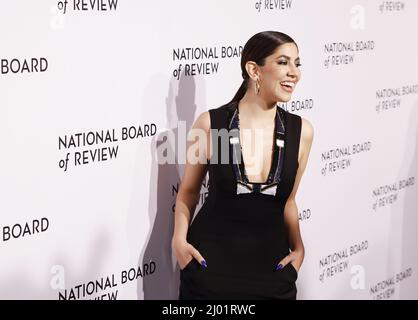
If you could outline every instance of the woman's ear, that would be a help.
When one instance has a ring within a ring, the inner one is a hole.
[[[257,79],[259,79],[259,70],[258,65],[256,62],[252,61],[247,61],[245,65],[246,70],[250,78],[255,81]]]

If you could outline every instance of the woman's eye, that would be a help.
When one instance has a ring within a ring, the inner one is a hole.
[[[278,64],[286,65],[287,63],[287,61],[279,61]],[[296,66],[299,67],[303,64],[300,63],[297,63]]]

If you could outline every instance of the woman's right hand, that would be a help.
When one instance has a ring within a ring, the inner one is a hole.
[[[185,240],[181,240],[173,239],[172,244],[172,248],[173,250],[181,270],[182,270],[193,260],[191,259],[196,259],[203,267],[207,266],[206,262],[204,258],[196,248]]]

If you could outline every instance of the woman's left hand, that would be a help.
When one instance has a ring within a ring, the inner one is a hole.
[[[291,263],[298,273],[303,260],[303,253],[296,250],[295,250],[285,257],[280,261],[278,263],[276,267],[276,270],[280,270],[281,269],[289,263]]]

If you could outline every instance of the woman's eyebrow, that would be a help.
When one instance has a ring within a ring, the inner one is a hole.
[[[289,60],[291,60],[291,58],[289,56],[285,55],[281,54],[283,55],[278,56],[276,59],[283,57]],[[294,59],[296,60],[294,61],[299,60],[300,60],[300,57],[298,57]]]

